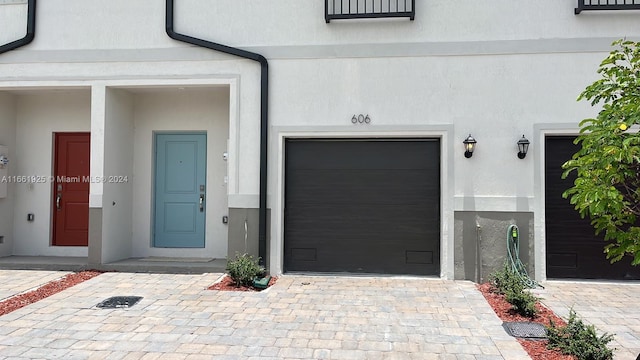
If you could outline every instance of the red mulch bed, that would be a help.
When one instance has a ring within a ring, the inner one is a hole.
[[[209,290],[232,291],[250,291],[257,292],[265,289],[260,289],[252,287],[241,286],[239,287],[235,285],[233,281],[229,275],[225,274],[221,281],[215,283],[207,288]],[[277,280],[277,277],[272,276],[266,288],[273,286]]]
[[[67,275],[60,279],[52,281],[36,289],[9,298],[0,302],[0,316],[4,315],[62,291],[99,275],[103,272],[91,270],[89,271],[84,271]]]
[[[566,325],[565,321],[556,315],[550,310],[542,305],[538,302],[536,306],[538,313],[535,318],[528,318],[518,314],[512,310],[512,306],[505,300],[503,295],[498,294],[492,291],[491,283],[476,285],[500,319],[506,322],[523,321],[529,321],[539,323],[548,326],[551,319],[557,325]],[[518,341],[533,360],[575,360],[576,358],[571,355],[563,355],[560,351],[547,349],[547,340],[528,340],[517,338]]]

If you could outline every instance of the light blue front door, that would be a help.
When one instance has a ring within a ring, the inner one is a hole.
[[[154,246],[168,248],[203,248],[205,244],[206,182],[206,134],[156,134],[155,187],[155,203]]]

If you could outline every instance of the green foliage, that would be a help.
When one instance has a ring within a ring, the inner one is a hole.
[[[508,292],[513,291],[513,289],[517,289],[524,288],[522,281],[509,264],[506,260],[502,270],[498,270],[494,272],[489,275],[489,280],[495,292],[504,295]]]
[[[613,335],[605,333],[598,337],[595,327],[592,325],[585,325],[582,320],[577,317],[575,311],[571,310],[568,321],[567,326],[558,327],[551,320],[551,325],[547,327],[548,342],[548,348],[560,350],[563,354],[567,354],[576,356],[578,360],[609,360],[613,359],[613,350],[606,345],[613,340]]]
[[[535,305],[538,299],[528,291],[526,289],[525,284],[522,279],[513,269],[508,262],[505,262],[503,269],[495,272],[489,275],[489,280],[495,292],[496,292],[505,296],[505,300],[511,304],[514,311],[526,317],[533,317],[538,313]]]
[[[537,302],[538,298],[523,288],[519,289],[515,289],[512,291],[508,291],[505,295],[505,300],[511,304],[514,311],[523,316],[531,318],[535,317],[538,312],[535,306]]]
[[[253,256],[247,254],[239,255],[237,252],[235,259],[228,261],[226,269],[236,286],[252,286],[254,277],[264,275],[265,269],[258,265],[259,259],[254,259]]]
[[[604,248],[607,258],[614,262],[628,255],[633,256],[633,265],[640,265],[640,228],[638,220],[640,212],[640,134],[636,131],[640,122],[640,43],[623,40],[613,42],[614,49],[597,69],[602,78],[589,85],[580,95],[578,100],[587,99],[593,107],[597,105],[602,107],[596,118],[583,120],[580,124],[581,130],[576,142],[582,147],[564,166],[563,178],[574,172],[577,177],[572,187],[562,195],[570,200],[582,217],[589,217],[597,235],[603,232],[605,240],[610,241]]]

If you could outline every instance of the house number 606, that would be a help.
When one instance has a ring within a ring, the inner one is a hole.
[[[360,114],[358,115],[353,115],[353,117],[351,119],[352,124],[370,124],[371,120],[368,114],[366,115]]]

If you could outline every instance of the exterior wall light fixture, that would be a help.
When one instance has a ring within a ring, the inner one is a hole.
[[[518,151],[517,155],[519,159],[523,159],[526,157],[530,143],[528,139],[526,139],[524,135],[523,135],[521,139],[518,140],[517,144],[519,152]]]
[[[464,156],[467,158],[471,158],[477,142],[470,134],[469,135],[463,142],[465,150]]]

